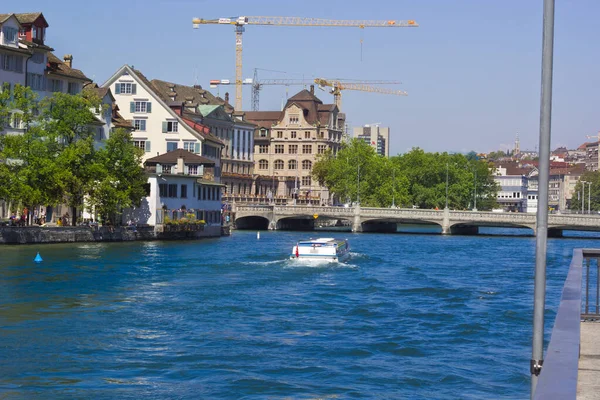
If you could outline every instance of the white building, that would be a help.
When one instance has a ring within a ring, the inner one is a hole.
[[[219,236],[221,227],[221,191],[222,185],[210,179],[210,174],[206,174],[216,163],[212,160],[198,155],[183,149],[177,149],[146,160],[145,165],[150,189],[150,193],[143,201],[139,208],[127,211],[124,215],[124,222],[131,220],[137,224],[146,224],[154,226],[165,223],[165,217],[176,219],[191,213],[198,219],[206,222],[204,233],[208,236]]]
[[[198,121],[184,120],[171,106],[166,103],[156,91],[151,82],[139,71],[125,64],[101,86],[111,89],[118,107],[124,118],[132,123],[135,129],[132,133],[135,145],[145,151],[143,162],[154,156],[178,149],[184,149],[196,154],[209,158],[214,161],[214,180],[219,183],[220,175],[222,141],[210,134],[209,130]]]

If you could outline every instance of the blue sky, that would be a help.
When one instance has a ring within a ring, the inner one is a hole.
[[[415,19],[420,28],[370,29],[314,27],[272,27],[248,26],[244,35],[244,77],[251,77],[255,67],[288,72],[287,74],[259,71],[259,78],[328,78],[401,80],[403,84],[395,87],[409,92],[408,97],[349,91],[343,93],[343,109],[351,126],[379,122],[391,128],[391,154],[402,153],[419,146],[427,151],[489,151],[512,148],[517,132],[521,141],[521,149],[538,149],[543,0],[321,0],[285,1],[144,0],[83,2],[72,0],[50,2],[32,0],[14,3],[0,12],[43,12],[49,23],[47,44],[55,48],[55,55],[74,54],[74,66],[101,84],[124,64],[133,65],[151,79],[160,79],[185,84],[199,83],[207,88],[209,79],[233,79],[235,71],[234,31],[230,26],[206,25],[194,30],[190,21],[195,17],[210,18],[241,16],[293,16],[338,19]],[[561,0],[556,3],[552,149],[559,146],[576,147],[600,130],[598,91],[600,87],[600,26],[597,22],[600,6],[598,0]],[[271,86],[261,91],[261,110],[279,109],[287,89],[289,97],[302,87]],[[244,109],[250,109],[250,87],[244,87]],[[326,103],[334,102],[331,94],[317,90],[317,95]],[[360,37],[364,40],[361,61]],[[233,103],[234,87],[229,87]]]

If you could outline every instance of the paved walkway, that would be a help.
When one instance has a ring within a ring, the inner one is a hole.
[[[577,400],[584,400],[600,399],[600,321],[592,322],[581,322],[580,351],[577,390]]]

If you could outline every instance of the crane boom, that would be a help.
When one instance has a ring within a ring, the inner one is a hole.
[[[388,84],[398,84],[398,81],[374,81],[352,82],[346,82],[339,80],[330,80],[321,78],[317,78],[313,81],[321,88],[326,87],[332,87],[331,91],[334,96],[334,101],[340,110],[341,108],[341,90],[353,90],[386,94],[406,96],[409,94],[405,91],[386,88],[382,88],[370,86],[370,85],[375,84],[387,83]]]
[[[345,27],[357,27],[361,29],[375,27],[387,27],[391,28],[408,27],[418,27],[419,25],[413,20],[402,21],[400,20],[339,20],[316,18],[294,17],[237,16],[239,17],[211,19],[194,18],[192,21],[194,28],[199,28],[200,25],[213,24],[233,25],[235,27],[236,41],[236,80],[235,78],[236,91],[235,110],[242,110],[242,37],[246,25],[280,26]]]
[[[418,27],[418,24],[413,20],[401,21],[403,20],[339,20],[318,18],[302,17],[252,16],[242,16],[238,17],[213,19],[203,19],[197,18],[193,19],[193,25],[206,24],[252,25],[283,26],[297,26],[348,27],[357,27],[361,28],[370,27]]]

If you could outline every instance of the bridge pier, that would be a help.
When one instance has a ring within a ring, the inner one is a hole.
[[[450,212],[449,208],[445,207],[443,211],[442,231],[442,235],[447,235],[451,234],[450,225]]]
[[[477,226],[455,226],[451,228],[451,232],[452,234],[461,235],[477,235],[479,232],[479,227]]]
[[[360,205],[358,204],[357,203],[354,209],[354,215],[352,228],[352,232],[356,233],[357,232],[362,232],[362,225],[360,215]]]
[[[548,238],[562,238],[563,236],[563,231],[562,229],[550,228],[548,230]]]

